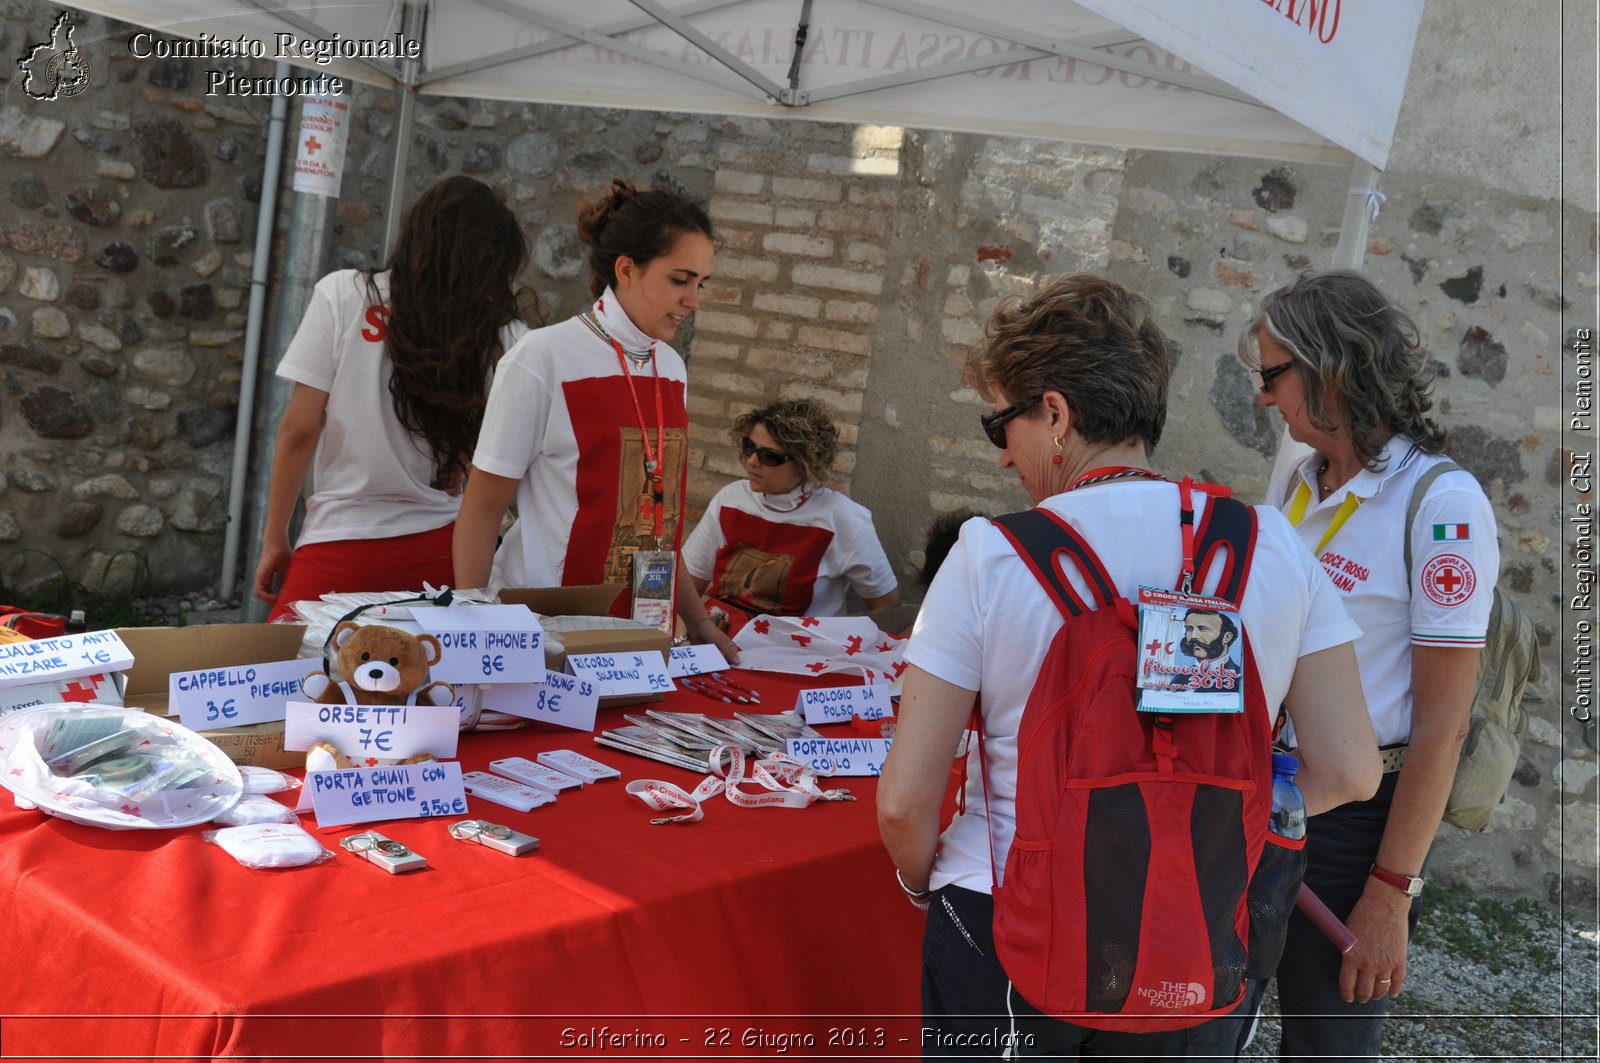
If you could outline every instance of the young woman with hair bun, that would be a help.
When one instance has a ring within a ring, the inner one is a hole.
[[[252,588],[257,598],[273,603],[271,620],[291,614],[290,604],[332,592],[372,591],[447,584],[452,580],[451,544],[463,478],[482,422],[491,373],[498,359],[528,331],[516,278],[528,260],[528,245],[515,216],[490,187],[470,177],[454,176],[432,186],[410,207],[384,270],[339,270],[318,281],[303,320],[276,373],[295,385],[276,437],[261,553]],[[291,549],[288,526],[309,469],[315,477],[297,547]]]
[[[687,463],[686,369],[670,342],[696,307],[712,267],[714,233],[702,206],[667,189],[642,190],[617,178],[602,197],[579,207],[578,234],[589,247],[593,303],[565,322],[533,331],[502,359],[491,393],[454,539],[455,579],[459,587],[537,587],[612,583],[630,586],[635,552],[678,549],[681,538]],[[733,643],[712,624],[681,570],[677,605],[694,641],[713,642],[735,660]],[[496,548],[501,521],[514,500],[519,517]]]

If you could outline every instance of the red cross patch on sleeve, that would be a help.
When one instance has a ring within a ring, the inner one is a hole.
[[[1422,589],[1431,602],[1443,607],[1455,607],[1469,600],[1476,586],[1476,575],[1470,563],[1456,554],[1439,554],[1430,559],[1422,569],[1421,578]]]

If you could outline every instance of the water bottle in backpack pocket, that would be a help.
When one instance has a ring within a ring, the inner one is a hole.
[[[1284,948],[1287,929],[1305,871],[1306,812],[1303,797],[1295,781],[1298,762],[1292,755],[1273,753],[1272,801],[1265,848],[1249,883],[1248,906],[1250,920],[1248,978],[1265,979],[1273,976]]]

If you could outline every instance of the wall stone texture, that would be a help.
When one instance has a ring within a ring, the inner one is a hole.
[[[557,107],[420,96],[410,140],[406,200],[448,173],[471,173],[500,188],[526,230],[534,253],[525,277],[553,322],[588,302],[586,260],[574,226],[576,205],[616,176],[676,188],[707,201],[720,237],[714,277],[678,345],[690,362],[691,515],[741,470],[728,429],[743,410],[780,397],[811,397],[832,413],[842,433],[835,484],[870,506],[904,590],[915,601],[925,528],[937,514],[962,506],[999,514],[1028,502],[976,424],[988,405],[962,383],[960,368],[996,303],[1066,271],[1097,270],[1148,295],[1172,340],[1175,361],[1167,434],[1155,458],[1163,471],[1228,483],[1251,502],[1262,495],[1282,424],[1259,407],[1233,346],[1262,291],[1302,270],[1330,265],[1349,176],[1347,169],[882,127]],[[269,75],[270,63],[131,59],[124,25],[83,17],[79,45],[95,40],[92,86],[77,98],[41,104],[22,95],[13,63],[0,66],[0,577],[13,586],[64,570],[91,585],[127,583],[141,555],[167,590],[216,592],[270,100],[205,96],[203,67]],[[1544,672],[1525,702],[1534,722],[1510,796],[1483,836],[1443,827],[1431,870],[1491,892],[1593,905],[1597,870],[1571,838],[1594,838],[1596,735],[1563,712],[1560,598],[1567,557],[1559,527],[1568,451],[1559,378],[1570,327],[1594,323],[1596,219],[1549,160],[1570,137],[1548,114],[1511,116],[1497,103],[1491,122],[1516,122],[1512,162],[1438,165],[1501,126],[1447,136],[1414,107],[1461,108],[1440,80],[1457,75],[1463,29],[1439,4],[1428,9],[1401,125],[1437,150],[1397,149],[1367,248],[1366,270],[1418,320],[1436,361],[1438,410],[1456,433],[1451,454],[1482,481],[1499,517],[1503,589],[1540,625]],[[331,269],[380,265],[396,109],[391,95],[354,86],[344,189],[334,214]],[[46,34],[55,9],[0,0],[0,43],[8,54]],[[1513,35],[1518,22],[1485,4],[1478,17]],[[282,208],[273,248],[276,271],[285,238]],[[1522,0],[1511,5],[1526,23],[1539,15]],[[289,337],[267,337],[270,358]]]

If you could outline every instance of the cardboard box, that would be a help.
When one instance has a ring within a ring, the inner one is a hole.
[[[172,673],[209,668],[224,668],[292,659],[298,655],[305,628],[297,624],[219,624],[177,628],[127,628],[116,631],[135,656],[135,663],[124,675],[123,704],[162,716],[172,716],[168,704],[169,677]],[[305,752],[284,750],[284,722],[275,722],[198,732],[216,745],[237,764],[280,768],[304,766]],[[319,661],[307,659],[307,673],[319,669]]]
[[[509,604],[522,604],[540,614],[548,616],[608,616],[615,598],[626,589],[619,585],[605,584],[554,588],[510,588],[499,591],[499,601]],[[656,629],[629,629],[562,632],[558,636],[566,651],[547,660],[548,666],[556,670],[564,669],[566,654],[657,651],[667,658],[672,639]],[[610,697],[599,699],[601,708],[661,700],[661,694],[624,697]]]

